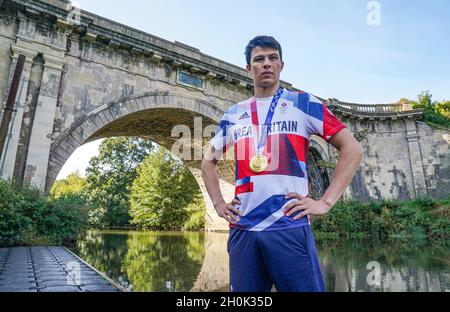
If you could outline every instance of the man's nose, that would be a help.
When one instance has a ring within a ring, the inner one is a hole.
[[[263,67],[266,68],[267,68],[271,67],[271,64],[269,59],[267,58],[264,59]]]

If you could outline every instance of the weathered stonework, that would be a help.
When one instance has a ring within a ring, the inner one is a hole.
[[[7,142],[6,156],[2,157],[1,177],[35,185],[44,190],[49,190],[65,162],[79,146],[95,139],[114,136],[139,136],[147,138],[171,150],[181,133],[172,133],[175,125],[186,125],[185,130],[202,140],[189,142],[198,147],[207,142],[210,137],[203,133],[209,125],[216,124],[229,106],[252,95],[252,79],[244,69],[203,54],[197,49],[177,42],[173,43],[81,10],[80,25],[74,24],[66,18],[73,10],[68,0],[36,0],[32,1],[6,0],[1,4],[0,23],[0,94],[5,101],[18,54],[25,54],[27,58],[13,129]],[[425,195],[440,197],[448,195],[450,187],[449,130],[434,129],[416,120],[423,112],[410,108],[408,104],[374,105],[351,104],[331,99],[325,101],[352,133],[368,130],[362,142],[365,151],[361,166],[343,197],[365,200],[388,198],[409,199]],[[226,221],[217,217],[200,175],[200,159],[185,161],[201,187],[207,207],[205,216],[208,229],[227,229]],[[314,136],[311,145],[310,164],[335,163],[338,155],[336,150],[320,138]],[[332,165],[325,168],[310,168],[312,188],[320,195],[330,183],[333,173]],[[233,198],[234,164],[233,160],[219,163],[222,190],[227,200]],[[180,81],[180,70],[200,81],[201,85],[191,86]],[[283,87],[295,90],[288,82],[282,82]],[[191,156],[201,155],[201,149],[195,149]],[[195,121],[201,117],[201,127],[196,127]]]
[[[422,161],[426,187],[428,195],[434,198],[440,198],[448,196],[450,188],[450,131],[443,129],[434,129],[422,122],[417,122],[418,134],[420,138],[420,145],[422,153]]]
[[[15,183],[22,184],[24,180],[28,181],[32,177],[24,177],[26,164],[28,155],[31,135],[34,119],[35,121],[36,110],[38,106],[38,101],[44,68],[44,61],[42,55],[38,54],[33,63],[31,70],[30,80],[27,93],[22,122],[20,135],[14,173]]]
[[[21,78],[14,108],[13,116],[10,123],[10,127],[11,131],[9,133],[1,156],[0,169],[0,177],[5,180],[12,181],[16,159],[24,111],[26,104],[26,98],[31,72],[31,68],[34,57],[37,55],[37,52],[15,45],[11,45],[11,64],[9,74],[8,85],[10,85],[19,54],[25,55],[26,58]]]

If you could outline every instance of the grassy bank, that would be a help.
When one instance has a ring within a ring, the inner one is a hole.
[[[312,221],[312,225],[318,238],[354,237],[375,237],[379,238],[394,237],[428,237],[433,239],[446,238],[450,238],[450,197],[446,199],[438,200],[427,198],[422,198],[410,201],[384,200],[380,202],[363,203],[356,201],[346,201],[338,202],[326,216],[314,217]]]

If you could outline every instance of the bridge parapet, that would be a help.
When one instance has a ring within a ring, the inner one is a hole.
[[[333,110],[339,112],[345,116],[353,116],[358,118],[381,119],[413,118],[421,116],[423,113],[423,109],[414,109],[411,102],[386,104],[362,104],[343,102],[336,99],[329,99],[324,102]]]

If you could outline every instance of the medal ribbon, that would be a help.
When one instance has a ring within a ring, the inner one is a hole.
[[[263,151],[266,144],[268,130],[267,132],[267,126],[271,123],[276,107],[281,96],[283,92],[283,89],[279,88],[273,98],[271,103],[264,123],[262,126],[261,135],[259,135],[259,124],[256,101],[256,98],[254,97],[251,103],[251,111],[252,123],[256,128],[256,138],[255,143],[258,142],[256,146],[256,154],[258,155],[262,154]],[[258,139],[259,136],[259,141]]]

